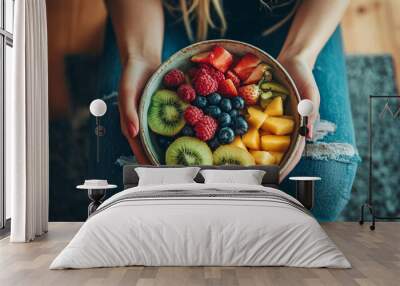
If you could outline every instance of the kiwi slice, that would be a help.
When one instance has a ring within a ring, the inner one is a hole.
[[[289,93],[288,89],[284,86],[278,83],[274,82],[263,82],[262,84],[261,82],[260,88],[264,91],[271,91],[279,93],[288,94],[290,94]]]
[[[167,165],[183,165],[187,166],[202,165],[212,165],[213,161],[213,156],[211,150],[206,143],[198,139],[193,137],[184,136],[175,140],[168,148],[166,152],[165,159]]]
[[[187,104],[180,99],[175,92],[170,90],[163,89],[159,90],[152,96],[150,106],[148,112],[148,124],[151,130],[156,133],[165,136],[173,136],[179,133],[182,128],[184,127],[185,123],[183,116],[184,111],[187,106]]]
[[[213,154],[214,165],[233,165],[250,166],[255,165],[255,161],[252,155],[247,151],[239,147],[234,146],[230,145],[222,145],[215,150]]]

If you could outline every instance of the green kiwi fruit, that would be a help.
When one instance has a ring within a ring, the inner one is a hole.
[[[167,165],[183,165],[187,166],[204,165],[212,165],[213,161],[213,156],[211,150],[206,143],[198,139],[193,137],[184,136],[177,139],[170,145],[166,151],[165,160]]]
[[[289,93],[288,89],[284,86],[278,83],[274,82],[263,82],[262,84],[261,82],[260,88],[264,91],[271,91],[279,93],[288,94],[290,94]]]
[[[255,165],[255,161],[253,157],[250,153],[243,149],[235,146],[227,145],[222,145],[215,150],[213,154],[214,165],[233,165],[250,166]]]
[[[187,104],[180,99],[175,92],[170,90],[163,89],[159,90],[152,96],[150,106],[148,112],[148,124],[151,130],[156,133],[165,136],[173,136],[179,133],[182,128],[184,127],[185,123],[183,116],[184,111],[187,106]]]

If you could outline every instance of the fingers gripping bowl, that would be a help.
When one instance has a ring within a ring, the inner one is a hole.
[[[139,112],[140,122],[140,136],[146,152],[152,163],[156,165],[210,165],[233,164],[248,166],[259,164],[264,165],[274,164],[280,166],[280,173],[284,173],[290,161],[294,159],[294,151],[301,148],[301,137],[298,131],[301,124],[301,118],[296,110],[300,99],[298,92],[291,78],[281,65],[267,53],[251,45],[242,42],[229,40],[211,40],[197,43],[180,50],[163,63],[148,81],[142,95]]]

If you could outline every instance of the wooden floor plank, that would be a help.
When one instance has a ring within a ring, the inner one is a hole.
[[[50,223],[49,233],[29,244],[10,244],[7,239],[0,241],[0,285],[5,286],[26,285],[35,286],[58,285],[56,286],[91,285],[179,286],[184,285],[198,286],[221,285],[237,286],[296,285],[332,285],[361,286],[380,285],[390,286],[398,285],[398,273],[400,273],[400,223],[392,222],[378,223],[376,231],[370,231],[368,225],[360,226],[356,223],[349,223],[342,222],[323,224],[323,228],[343,252],[352,264],[353,269],[314,269],[279,267],[129,267],[52,271],[48,270],[50,263],[79,229],[81,223]]]

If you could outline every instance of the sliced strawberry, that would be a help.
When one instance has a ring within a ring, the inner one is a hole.
[[[219,93],[223,94],[222,95],[234,97],[238,95],[237,89],[236,88],[232,80],[230,79],[225,79],[225,80],[220,82],[218,88]]]
[[[212,52],[205,52],[192,56],[191,60],[192,62],[201,63],[210,63],[214,56]]]
[[[261,61],[258,57],[253,54],[249,53],[248,53],[240,59],[237,65],[233,69],[235,73],[236,73],[241,80],[245,80],[248,78],[252,71]]]
[[[235,87],[239,87],[240,85],[240,80],[234,72],[230,70],[229,69],[226,73],[225,77],[228,79],[231,79],[235,86]]]
[[[225,73],[225,71],[229,69],[230,65],[232,64],[233,58],[232,54],[230,54],[227,50],[220,46],[216,45],[213,50],[212,52],[213,56],[211,59],[210,63],[217,69],[222,72]]]
[[[258,85],[254,84],[249,84],[251,85],[246,85],[239,88],[238,91],[239,95],[243,98],[247,106],[248,105],[253,105],[257,104],[258,99],[260,95],[260,89]]]
[[[245,69],[244,69],[239,73],[241,74],[237,74],[238,76],[242,81],[247,79],[253,71],[256,68],[250,67]]]
[[[242,83],[244,84],[249,84],[256,83],[262,79],[269,66],[267,64],[261,63],[254,69],[252,71],[248,78]]]

